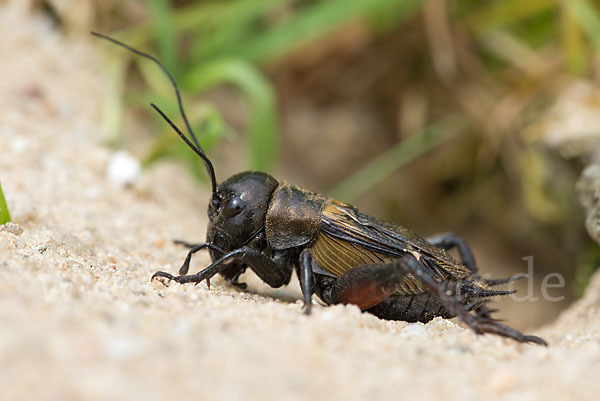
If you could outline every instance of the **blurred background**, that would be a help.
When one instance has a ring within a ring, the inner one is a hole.
[[[600,3],[592,0],[372,0],[368,1],[254,0],[203,1],[131,0],[31,0],[22,5],[45,13],[66,36],[85,36],[92,28],[157,56],[172,73],[182,90],[187,113],[221,180],[240,170],[256,169],[358,206],[362,211],[411,228],[424,236],[446,231],[454,232],[470,242],[482,271],[500,277],[528,271],[527,257],[533,256],[532,291],[539,298],[540,283],[548,273],[560,273],[567,285],[547,291],[552,296],[565,298],[559,302],[503,301],[500,307],[518,327],[531,327],[550,321],[581,294],[600,260],[599,247],[587,236],[575,182],[586,164],[595,159],[600,139],[600,95],[598,88],[600,44]],[[181,126],[174,94],[167,79],[152,63],[91,38],[90,42],[105,54],[107,84],[102,123],[107,145],[132,152],[148,169],[166,157],[180,157],[198,177],[198,186],[209,186],[203,166],[147,104],[153,100]],[[529,289],[525,281],[518,286],[524,297]],[[201,214],[206,201],[199,200]]]

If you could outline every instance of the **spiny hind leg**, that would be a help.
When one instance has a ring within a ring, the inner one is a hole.
[[[400,287],[404,284],[407,273],[413,273],[411,269],[404,266],[406,258],[415,259],[407,255],[391,262],[378,264],[370,264],[354,267],[338,279],[330,282],[322,287],[322,299],[329,304],[354,304],[384,319],[427,322],[437,316],[448,318],[456,315],[447,310],[438,298],[431,292],[426,291],[418,294],[398,295]],[[439,287],[441,292],[450,292],[452,299],[456,299],[466,304],[469,300],[455,297],[456,289],[447,282],[439,285],[434,279],[431,284]],[[483,305],[468,305],[469,309],[478,309],[482,316],[488,316]],[[468,288],[463,281],[463,288]]]
[[[449,313],[458,317],[470,327],[478,334],[490,333],[514,339],[519,342],[530,342],[542,345],[548,345],[543,339],[535,336],[524,335],[516,330],[500,323],[496,320],[489,317],[489,311],[483,310],[482,313],[470,313],[471,305],[463,305],[463,298],[447,293],[447,288],[428,274],[422,263],[411,256],[407,256],[398,259],[398,266],[418,279],[440,302]]]
[[[363,265],[352,268],[335,281],[327,288],[322,291],[322,298],[328,304],[353,304],[358,306],[362,311],[380,303],[390,296],[403,282],[406,275],[405,271],[398,268],[396,262],[373,264]]]
[[[469,269],[475,277],[479,277],[479,269],[477,265],[473,254],[470,248],[464,239],[451,233],[438,234],[427,239],[432,244],[447,251],[455,247],[457,248],[461,259],[461,263]],[[490,287],[509,283],[527,277],[523,274],[516,274],[508,278],[500,279],[483,279],[482,281]],[[474,310],[480,316],[490,318],[492,313],[496,310],[489,309],[484,303]]]
[[[427,238],[427,241],[434,245],[447,251],[456,247],[459,253],[461,261],[473,274],[477,275],[479,270],[472,252],[464,239],[451,233],[443,233]]]

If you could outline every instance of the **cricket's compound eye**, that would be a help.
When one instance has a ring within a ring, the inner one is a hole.
[[[246,205],[244,201],[239,197],[233,197],[224,203],[221,209],[220,215],[224,218],[230,218],[239,214],[244,210]]]

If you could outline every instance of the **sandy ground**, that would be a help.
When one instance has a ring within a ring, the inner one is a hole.
[[[156,269],[175,271],[186,252],[169,241],[173,238],[200,239],[204,238],[206,197],[181,166],[164,163],[144,173],[131,188],[118,188],[104,176],[112,152],[102,145],[99,123],[104,73],[97,41],[63,39],[41,20],[16,14],[0,6],[0,150],[0,178],[16,225],[0,228],[0,400],[123,400],[196,399],[258,400],[331,398],[348,400],[381,399],[542,400],[597,399],[600,392],[600,278],[597,274],[585,297],[552,324],[536,332],[552,344],[547,348],[519,344],[493,336],[478,337],[451,321],[436,319],[427,325],[382,321],[353,307],[322,307],[315,304],[311,317],[302,315],[302,304],[241,292],[217,279],[209,291],[205,285],[166,287],[148,280]],[[206,254],[196,258],[197,266],[207,262]]]

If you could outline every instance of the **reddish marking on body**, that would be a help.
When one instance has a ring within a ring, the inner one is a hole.
[[[390,294],[390,292],[385,290],[379,283],[368,280],[370,281],[362,283],[357,283],[341,292],[339,296],[340,301],[344,304],[353,304],[359,306],[360,310],[365,310],[378,304],[387,298]]]

